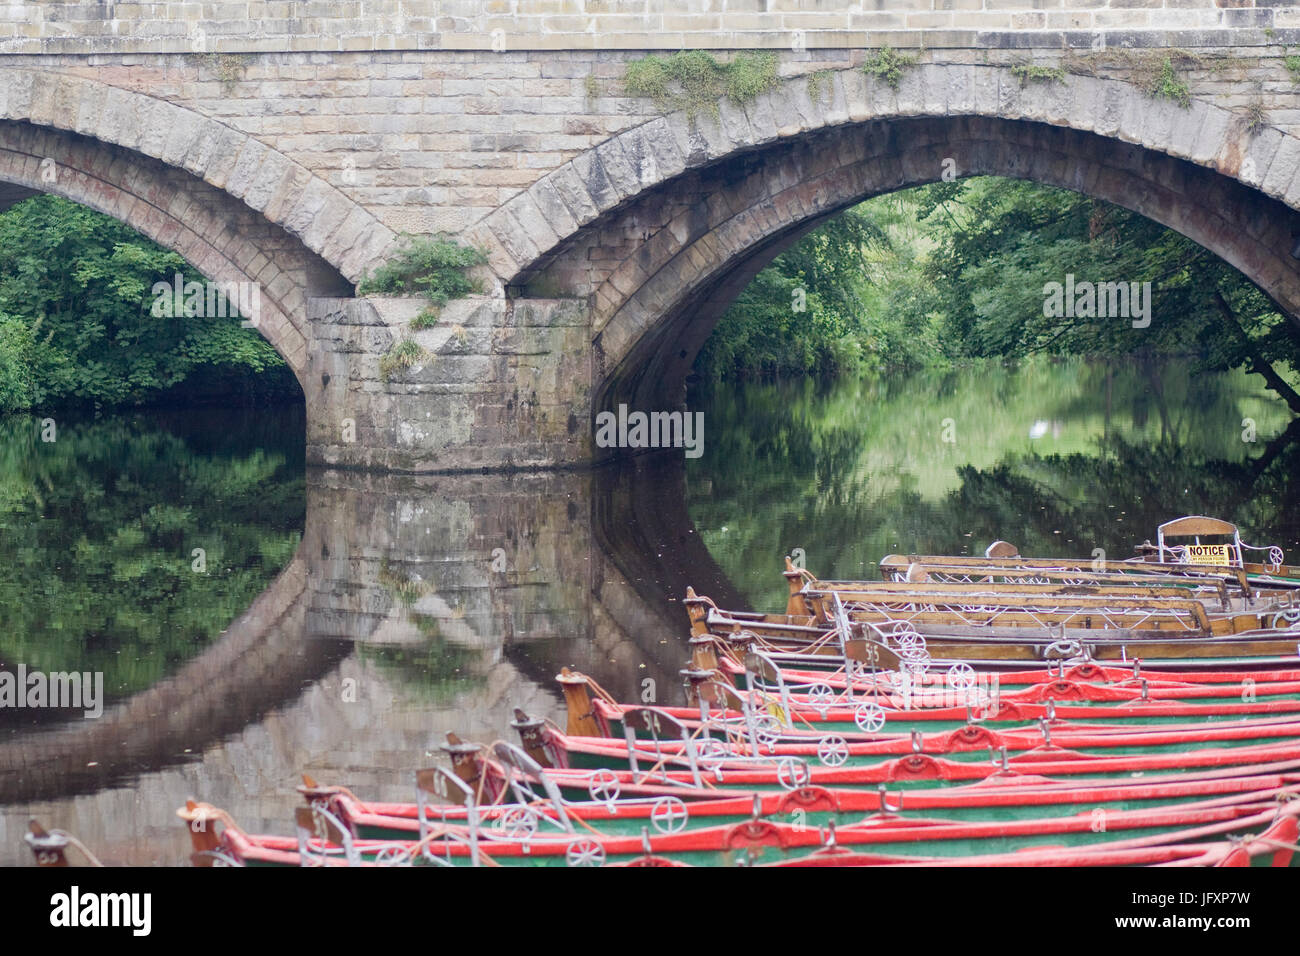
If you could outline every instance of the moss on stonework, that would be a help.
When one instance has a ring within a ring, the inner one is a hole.
[[[738,54],[728,62],[722,63],[704,50],[680,51],[668,57],[652,55],[627,63],[624,79],[624,88],[628,96],[651,98],[662,112],[684,110],[692,120],[704,111],[717,118],[719,112],[719,101],[724,97],[741,106],[776,86],[779,81],[776,56],[769,52],[747,52]]]
[[[367,274],[358,285],[358,292],[363,295],[418,295],[427,298],[431,303],[411,321],[411,329],[427,328],[436,324],[439,311],[448,301],[481,291],[481,283],[469,276],[467,270],[486,263],[486,256],[482,251],[443,237],[417,237],[404,236],[405,244],[398,253],[372,273]]]
[[[242,79],[252,56],[245,54],[213,53],[197,54],[199,61],[214,73],[221,84],[223,91],[228,95],[233,92],[234,84]]]
[[[1050,67],[1033,64],[1019,64],[1011,68],[1011,73],[1018,78],[1022,87],[1031,81],[1065,82],[1065,70],[1061,67]]]
[[[398,371],[410,369],[428,357],[426,351],[417,343],[410,339],[403,339],[391,348],[389,352],[380,359],[379,368],[382,379],[386,382]]]
[[[874,56],[866,61],[862,68],[865,73],[876,76],[884,80],[891,89],[898,90],[904,70],[916,64],[918,57],[914,54],[903,54],[894,50],[886,44],[879,49]]]
[[[820,102],[824,93],[830,91],[832,74],[832,70],[818,70],[808,75],[807,81],[809,98],[815,104]]]

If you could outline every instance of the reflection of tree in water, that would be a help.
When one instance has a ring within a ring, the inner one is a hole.
[[[21,416],[0,421],[0,598],[0,662],[49,671],[104,671],[107,695],[124,696],[151,685],[208,644],[261,593],[290,560],[301,537],[305,500],[301,455],[230,438],[228,421],[222,438],[196,436],[201,452],[185,437],[157,427],[144,416],[59,425],[55,442],[41,442],[41,421]],[[194,548],[204,548],[205,572],[194,571]]]
[[[420,631],[428,636],[428,641],[413,645],[358,644],[358,659],[374,666],[386,676],[403,686],[403,699],[417,698],[442,708],[453,703],[457,696],[484,686],[486,682],[483,654],[439,638],[437,622],[425,615],[413,614],[410,619]]]
[[[1089,557],[1098,546],[1112,559],[1124,559],[1165,520],[1189,513],[1207,512],[1239,523],[1249,543],[1277,544],[1300,554],[1300,517],[1292,513],[1297,494],[1300,428],[1281,405],[1244,374],[1197,376],[1178,363],[1038,362],[952,373],[928,373],[869,382],[753,384],[701,397],[710,431],[704,459],[688,463],[688,508],[713,556],[757,608],[782,607],[786,588],[779,575],[781,556],[802,547],[809,570],[823,577],[875,577],[879,559],[888,552],[976,554],[994,538],[1013,540],[1028,555]],[[1063,438],[1033,442],[1026,427],[1041,420],[1064,423]],[[937,440],[939,423],[948,416],[956,421],[961,442],[946,447]],[[1241,423],[1245,415],[1257,419],[1258,444],[1243,443]]]
[[[872,487],[855,473],[861,450],[861,434],[851,423],[837,427],[815,414],[804,396],[795,399],[782,388],[719,389],[706,413],[709,430],[706,455],[699,463],[687,462],[688,508],[708,547],[736,585],[757,608],[769,607],[786,589],[779,575],[782,555],[801,547],[813,569],[857,564],[855,542],[878,536],[887,517],[878,507]],[[821,533],[833,526],[836,534]]]
[[[1185,514],[1206,513],[1232,521],[1241,527],[1243,536],[1251,544],[1279,544],[1293,556],[1300,552],[1300,517],[1294,509],[1300,494],[1300,422],[1298,418],[1287,430],[1262,448],[1260,455],[1238,462],[1207,457],[1181,444],[1136,445],[1117,438],[1107,443],[1105,455],[1033,456],[985,470],[961,468],[962,487],[947,503],[952,515],[964,515],[977,541],[1012,536],[1024,555],[1061,555],[1059,530],[1072,529],[1085,541],[1092,540],[1083,556],[1090,555],[1092,547],[1103,548],[1111,559],[1132,558],[1134,545],[1154,536],[1158,524]]]

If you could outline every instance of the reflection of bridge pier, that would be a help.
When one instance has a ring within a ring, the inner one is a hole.
[[[639,699],[645,678],[654,679],[658,701],[676,701],[687,626],[680,599],[688,582],[728,600],[731,591],[688,523],[680,460],[642,461],[617,470],[519,475],[385,476],[329,471],[309,475],[306,527],[300,549],[270,587],[208,648],[157,685],[107,709],[101,719],[24,732],[0,745],[0,864],[25,862],[18,836],[32,812],[123,862],[178,862],[185,852],[171,811],[191,795],[227,807],[244,826],[287,832],[297,774],[304,771],[384,800],[408,799],[411,773],[447,729],[485,741],[504,734],[514,705],[541,716],[561,716],[552,678],[561,665],[577,666],[621,698]]]
[[[544,683],[562,663],[587,671],[615,694],[639,695],[642,678],[652,677],[660,689],[677,681],[687,620],[679,602],[689,582],[735,604],[738,599],[692,529],[686,512],[681,460],[660,458],[592,472],[555,472],[500,476],[385,476],[333,471],[321,473],[309,490],[309,518],[320,545],[312,548],[313,598],[307,617],[310,635],[382,643],[419,640],[417,622],[452,644],[500,652]]]

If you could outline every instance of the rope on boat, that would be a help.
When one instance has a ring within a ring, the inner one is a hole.
[[[598,696],[607,703],[615,706],[619,706],[616,698],[602,687],[595,679],[577,670],[571,672],[574,677],[579,677],[585,680]]]
[[[92,867],[104,867],[104,865],[84,844],[73,835],[60,830],[50,831],[52,835],[61,837],[77,848],[89,862]]]
[[[410,847],[407,858],[412,861],[418,856],[423,856],[428,848],[435,840],[457,834],[475,842],[478,846],[478,853],[480,860],[490,866],[497,867],[503,866],[482,849],[481,841],[477,840],[470,827],[453,827],[445,823],[437,826],[429,822],[430,832],[423,838]],[[401,848],[402,844],[394,844]]]
[[[1300,844],[1290,844],[1272,838],[1258,837],[1248,842],[1263,844],[1274,848],[1300,852]]]

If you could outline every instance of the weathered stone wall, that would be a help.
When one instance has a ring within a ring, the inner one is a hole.
[[[225,65],[197,55],[95,56],[0,56],[0,118],[14,113],[9,88],[19,80],[7,70],[37,71],[44,85],[64,76],[95,80],[207,118],[266,147],[270,158],[287,157],[332,189],[364,208],[389,230],[416,234],[464,232],[543,177],[614,135],[656,119],[660,114],[651,101],[623,96],[622,79],[626,64],[642,52],[503,53],[430,51],[321,54],[285,53],[254,55]],[[1278,37],[1267,47],[1206,46],[1177,68],[1194,98],[1237,111],[1257,101],[1269,125],[1293,134],[1300,126],[1300,99]],[[1145,51],[1068,52],[1035,35],[1025,34],[1036,44],[1017,49],[946,48],[921,51],[920,62],[965,65],[1035,63],[1079,68],[1122,79],[1145,66]],[[791,77],[858,66],[873,54],[867,48],[780,53],[780,73]],[[354,278],[361,269],[334,261],[342,272]],[[384,249],[376,246],[362,266],[373,264]],[[149,123],[174,123],[167,115]]]
[[[821,0],[299,0],[241,0],[237,2],[9,2],[0,9],[0,52],[342,51],[347,50],[459,49],[561,50],[786,47],[860,47],[887,38],[894,46],[987,45],[992,33],[1175,30],[1185,33],[1173,45],[1187,45],[1199,33],[1217,30],[1300,27],[1300,10],[1285,3],[1260,0],[876,0],[849,5]]]
[[[591,335],[586,305],[578,300],[514,300],[478,296],[448,303],[432,328],[411,332],[410,321],[427,303],[420,299],[312,299],[309,312],[317,337],[305,377],[321,389],[309,414],[307,442],[310,463],[406,471],[444,471],[541,467],[589,460],[592,438],[590,427]],[[384,372],[380,364],[399,342],[410,339],[423,351],[411,367]]]

